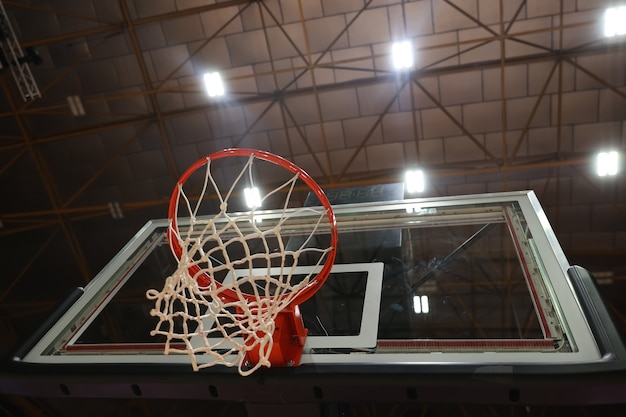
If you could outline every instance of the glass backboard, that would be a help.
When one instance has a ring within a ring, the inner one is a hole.
[[[305,325],[309,331],[301,365],[398,363],[425,364],[460,363],[559,364],[601,361],[602,355],[567,276],[568,264],[533,194],[523,192],[430,200],[411,200],[340,205],[335,208],[339,233],[338,253],[333,272],[321,291],[301,306]],[[163,341],[150,335],[155,319],[150,316],[151,304],[145,297],[146,290],[162,285],[163,280],[175,270],[176,264],[166,240],[167,220],[150,221],[120,253],[84,290],[83,294],[21,360],[36,363],[138,363],[185,364],[186,356],[162,355]],[[268,212],[260,214],[267,221],[275,214]]]

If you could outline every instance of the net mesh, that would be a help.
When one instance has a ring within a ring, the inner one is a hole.
[[[174,248],[178,244],[180,253],[173,252],[180,262],[176,271],[168,277],[162,290],[150,289],[146,296],[156,304],[150,314],[159,320],[151,334],[165,336],[165,353],[187,353],[195,370],[220,364],[231,367],[237,366],[241,375],[248,375],[263,366],[271,366],[269,358],[274,342],[275,318],[305,289],[317,284],[316,277],[332,248],[330,240],[319,238],[329,231],[328,208],[320,207],[289,208],[300,174],[296,172],[279,186],[259,197],[261,204],[271,196],[281,195],[281,216],[263,220],[256,211],[229,213],[229,200],[246,184],[253,184],[255,157],[251,155],[224,195],[213,176],[211,158],[206,158],[203,187],[198,198],[193,200],[186,195],[182,182],[177,187],[175,216],[170,212],[169,244]],[[200,216],[201,206],[208,197],[219,200],[219,212],[211,216]],[[246,363],[246,354],[253,349],[259,351],[257,363]],[[294,273],[301,264],[310,266],[307,273]],[[181,217],[189,217],[184,228],[179,226]]]

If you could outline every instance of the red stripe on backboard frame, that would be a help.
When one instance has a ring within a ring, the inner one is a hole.
[[[549,339],[492,339],[488,340],[484,339],[477,340],[471,339],[445,340],[420,340],[422,339],[398,340],[377,340],[377,348],[383,350],[397,351],[436,350],[505,350],[530,350],[555,351],[554,341]]]
[[[399,350],[404,351],[427,350],[487,350],[494,349],[555,351],[554,341],[549,339],[483,339],[433,340],[411,339],[377,340],[377,348],[384,350]],[[165,344],[140,343],[122,344],[85,344],[68,346],[66,351],[79,353],[98,352],[163,352]],[[185,344],[180,343],[169,345],[174,349],[185,349]]]
[[[508,211],[507,207],[503,207],[503,211],[516,251],[526,279],[527,284],[530,290],[532,299],[538,315],[539,315],[540,323],[544,336],[548,339],[552,337],[550,329],[548,325],[546,317],[541,304],[527,264],[520,242],[513,228],[512,220]]]
[[[146,352],[163,353],[166,344],[160,343],[133,343],[115,344],[107,343],[105,344],[89,344],[69,345],[64,349],[69,352],[84,353],[99,352],[103,353],[112,352]],[[176,349],[185,349],[185,343],[177,343],[175,344],[171,343],[169,348]]]

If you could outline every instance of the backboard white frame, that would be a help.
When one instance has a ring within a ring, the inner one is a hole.
[[[601,362],[605,359],[601,353],[567,274],[569,264],[533,191],[524,191],[484,195],[438,198],[418,199],[378,203],[348,204],[334,207],[339,229],[353,227],[363,227],[362,223],[371,222],[375,228],[378,214],[385,212],[397,217],[415,216],[411,221],[419,224],[421,215],[438,209],[494,203],[517,203],[533,236],[535,256],[540,256],[540,267],[550,278],[550,288],[559,306],[558,312],[575,347],[572,352],[434,352],[392,353],[362,354],[355,352],[348,354],[313,353],[311,347],[370,345],[372,333],[367,329],[362,329],[363,339],[340,342],[317,336],[310,337],[300,364],[333,365],[408,365],[469,365],[473,366],[552,365],[587,364]],[[100,363],[138,363],[184,364],[189,362],[186,355],[163,355],[153,351],[142,351],[141,346],[135,346],[132,352],[120,351],[107,354],[83,352],[79,354],[60,354],[51,352],[50,348],[62,333],[67,331],[78,314],[96,314],[105,306],[105,300],[120,289],[146,254],[137,253],[157,228],[167,227],[167,220],[149,221],[122,250],[84,290],[84,294],[23,358],[18,358],[23,362],[57,364]],[[379,285],[382,278],[382,266],[358,266],[368,271],[368,285]],[[368,308],[363,312],[368,315],[361,323],[378,323],[378,310],[375,314]],[[121,269],[126,271],[112,286],[110,281]],[[260,213],[259,217],[273,217],[273,212]],[[107,295],[94,307],[94,299]],[[344,268],[340,264],[334,268]]]

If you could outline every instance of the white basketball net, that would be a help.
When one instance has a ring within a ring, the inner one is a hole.
[[[159,320],[151,334],[166,336],[164,353],[188,353],[194,370],[219,364],[232,367],[237,365],[240,375],[249,375],[262,366],[271,366],[268,358],[273,346],[273,335],[276,315],[288,306],[303,288],[313,282],[331,247],[316,247],[316,234],[326,233],[328,224],[326,209],[321,207],[292,209],[288,208],[299,175],[296,174],[280,186],[261,196],[261,202],[273,194],[285,194],[281,217],[267,221],[258,222],[258,214],[253,211],[234,214],[228,212],[228,200],[242,188],[243,179],[247,177],[252,182],[252,168],[255,158],[252,154],[224,196],[220,191],[211,172],[211,160],[207,158],[204,186],[198,198],[194,204],[183,191],[183,184],[178,184],[178,209],[186,210],[184,217],[189,217],[189,228],[170,227],[172,233],[182,249],[177,270],[167,279],[161,291],[150,289],[146,296],[156,303],[150,314]],[[220,212],[210,218],[199,216],[198,212],[203,200],[214,192],[219,200]],[[295,268],[304,255],[312,269],[305,277],[292,280]],[[258,347],[260,360],[256,364],[244,363],[245,353]],[[288,237],[297,228],[299,238],[297,248],[288,249]],[[212,278],[206,287],[199,286],[197,279],[205,274]],[[237,296],[235,300],[223,295],[228,289]],[[188,268],[197,265],[200,270],[192,276]]]

